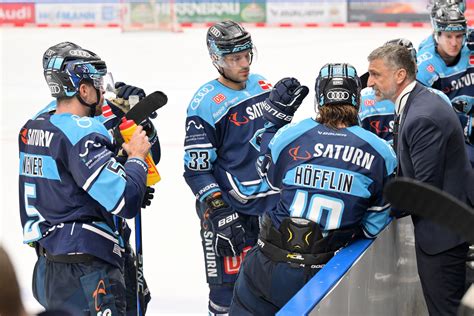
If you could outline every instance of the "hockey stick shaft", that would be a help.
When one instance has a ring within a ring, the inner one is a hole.
[[[406,211],[411,214],[426,218],[436,223],[441,226],[447,227],[472,243],[474,243],[474,210],[466,204],[447,193],[435,187],[422,182],[407,178],[400,177],[387,184],[384,190],[384,196],[392,205],[401,210]]]
[[[144,315],[143,309],[145,305],[145,287],[143,269],[143,255],[142,234],[142,230],[141,209],[135,218],[135,231],[136,253],[136,265],[137,277],[136,275],[137,283],[137,315]]]
[[[137,274],[136,278],[137,282],[137,315],[141,316],[145,314],[144,309],[146,303],[145,300],[146,293],[143,269],[143,254],[141,208],[135,218],[135,232],[136,254],[136,264]],[[154,112],[166,104],[168,100],[166,95],[162,92],[156,91],[141,100],[127,112],[125,116],[127,120],[133,120],[136,124],[140,124],[144,120],[150,116]]]

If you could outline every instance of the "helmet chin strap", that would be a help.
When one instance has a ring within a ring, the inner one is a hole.
[[[96,108],[98,104],[99,106],[100,100],[100,92],[99,90],[95,88],[97,97],[97,101],[95,103],[91,104],[89,104],[82,99],[78,93],[76,96],[81,104],[90,108],[89,117],[94,117],[96,112]]]

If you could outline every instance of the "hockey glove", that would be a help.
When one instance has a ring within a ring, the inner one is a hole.
[[[122,82],[116,82],[115,85],[116,95],[116,99],[110,100],[126,114],[130,109],[129,97],[132,95],[138,95],[139,100],[143,99],[146,95],[143,89],[134,86],[128,85]]]
[[[146,190],[142,203],[141,207],[144,208],[151,205],[151,201],[154,197],[155,188],[148,186],[147,185]]]
[[[245,231],[240,220],[239,214],[228,205],[222,198],[220,194],[209,197],[206,201],[207,204],[210,209],[209,216],[209,220],[213,234],[213,244],[215,252],[217,256],[228,257],[226,256],[235,257],[241,253],[245,244]]]
[[[282,79],[276,83],[269,96],[265,101],[263,113],[264,118],[278,127],[281,127],[291,122],[294,114],[304,99],[307,95],[309,91],[308,87],[301,85],[297,79],[288,77]]]
[[[470,28],[472,29],[468,29],[467,36],[467,47],[472,51],[474,51],[474,29]]]
[[[452,106],[458,111],[465,114],[470,115],[474,112],[473,109],[472,104],[470,104],[467,102],[463,100],[457,100],[453,102],[452,101]]]

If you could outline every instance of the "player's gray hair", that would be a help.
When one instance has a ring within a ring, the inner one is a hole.
[[[368,61],[371,62],[377,59],[382,59],[386,66],[392,69],[405,69],[407,73],[407,77],[410,79],[415,79],[417,66],[410,51],[406,47],[396,44],[387,44],[373,50],[368,57]]]

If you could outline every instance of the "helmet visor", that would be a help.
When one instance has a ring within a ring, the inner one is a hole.
[[[254,48],[235,53],[229,54],[222,56],[216,56],[216,64],[220,67],[225,68],[236,69],[240,68],[249,67],[256,58],[257,56],[257,51],[255,47]]]

